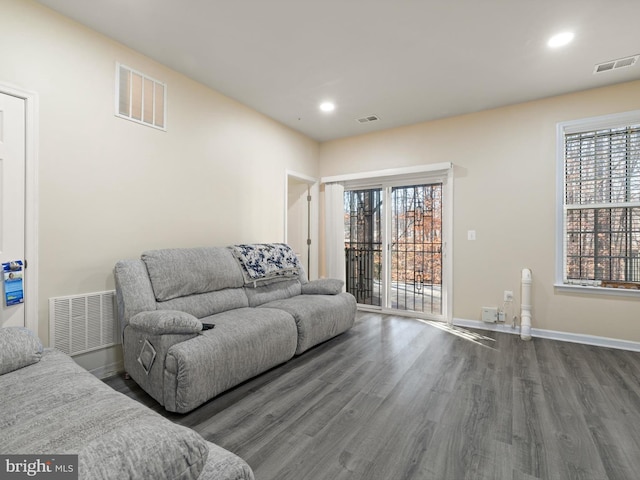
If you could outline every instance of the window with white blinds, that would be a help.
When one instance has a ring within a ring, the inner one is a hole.
[[[122,64],[116,64],[116,116],[166,131],[166,85],[148,76]]]
[[[571,284],[634,289],[640,287],[640,114],[635,121],[633,116],[625,115],[628,119],[622,124],[618,118],[612,117],[593,119],[582,124],[574,122],[562,126],[563,178],[563,284]]]

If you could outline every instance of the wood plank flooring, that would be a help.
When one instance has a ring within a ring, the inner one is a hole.
[[[112,387],[145,404],[175,422],[193,428],[209,440],[241,456],[252,466],[258,480],[300,480],[343,479],[508,480],[556,479],[631,480],[640,478],[640,353],[538,339],[525,343],[517,335],[461,329],[447,331],[443,325],[408,318],[360,312],[352,330],[218,397],[186,415],[168,413],[131,381],[116,377],[105,380]]]

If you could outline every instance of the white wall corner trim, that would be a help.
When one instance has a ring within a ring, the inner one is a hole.
[[[565,332],[535,328],[531,328],[530,335],[535,338],[541,338],[601,347],[640,352],[640,342],[630,341],[590,335]],[[510,324],[495,324],[482,322],[482,321],[454,318],[452,323],[457,326],[520,335],[520,327],[512,328]]]

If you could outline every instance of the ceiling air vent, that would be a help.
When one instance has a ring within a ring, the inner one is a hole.
[[[363,117],[356,120],[360,123],[366,123],[379,120],[379,119],[380,118],[375,115],[371,115],[369,116]]]
[[[594,74],[608,71],[620,68],[627,67],[634,65],[640,56],[640,55],[634,55],[636,56],[627,57],[620,59],[609,61],[604,63],[598,64],[594,67]]]

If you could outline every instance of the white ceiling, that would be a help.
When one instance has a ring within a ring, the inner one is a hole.
[[[90,0],[38,0],[44,4],[318,141],[324,141],[627,81],[640,79],[640,61],[634,66],[594,75],[594,64],[640,53],[640,0]],[[551,50],[545,45],[550,35],[565,30],[575,31],[575,40],[566,48]],[[336,110],[328,115],[317,110],[320,102],[329,99],[335,102]],[[376,114],[381,120],[363,124],[356,119]]]

